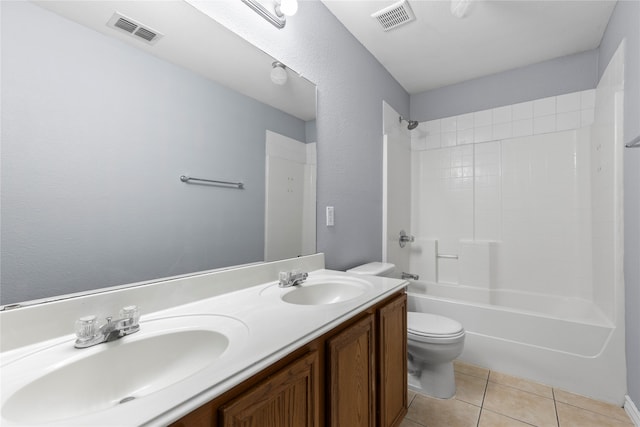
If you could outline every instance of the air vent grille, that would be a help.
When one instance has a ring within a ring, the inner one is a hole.
[[[163,35],[157,31],[150,29],[149,27],[138,22],[117,12],[116,11],[107,23],[108,26],[122,30],[126,32],[132,36],[142,40],[149,44],[155,44]]]
[[[371,15],[374,19],[375,17],[385,32],[415,20],[415,16],[407,0],[401,0]]]
[[[148,41],[152,41],[157,35],[157,34],[145,28],[140,27],[135,33],[135,35],[144,39]]]
[[[139,28],[136,24],[129,21],[123,18],[119,18],[114,25],[116,27],[124,30],[130,33],[133,33],[136,28]]]

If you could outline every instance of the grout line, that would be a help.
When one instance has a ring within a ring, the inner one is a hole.
[[[412,397],[409,401],[407,407],[407,408],[411,406],[411,405],[415,399],[416,397],[416,393],[414,393]]]
[[[625,411],[626,419],[621,418],[616,415],[612,415],[609,413],[605,413],[598,410],[590,409],[593,407],[585,407],[590,405],[580,406],[576,404],[565,401],[558,401],[564,405],[570,406],[577,409],[581,411],[585,411],[620,422],[625,422],[633,424],[631,418]],[[592,400],[597,403],[602,403],[610,405],[609,403],[595,399],[590,398],[585,396],[581,396],[588,400]],[[555,388],[552,388],[553,395],[555,401]],[[624,411],[624,407],[618,407],[621,409]],[[611,406],[617,407],[615,404]]]
[[[553,396],[553,388],[539,383],[535,383],[533,384],[537,384],[551,388],[552,392],[552,397],[550,397],[540,394],[511,385],[495,381],[488,380],[491,382],[498,385],[499,386],[508,388],[522,392],[527,393],[531,395],[550,400],[556,400]]]
[[[553,387],[552,389],[552,395],[554,404],[554,408],[556,416],[556,421],[558,426],[560,426],[559,415],[557,407],[557,404],[555,396],[555,391]]]
[[[490,377],[491,371],[488,372],[487,378],[485,382],[485,387],[484,392],[482,397],[481,408],[483,408],[488,388],[489,379]]]
[[[594,410],[573,404],[565,402],[559,402],[565,405],[570,406],[580,411],[585,411],[599,416],[600,417],[604,417],[618,422],[627,423],[633,425],[633,422],[628,415],[626,421],[618,417],[607,414]],[[620,408],[623,409],[625,408]]]
[[[534,427],[538,427],[534,424],[529,423],[531,422],[526,421],[498,412],[494,410],[486,410],[488,411],[506,418],[508,418],[522,424],[525,424]]]
[[[408,417],[408,413],[407,415],[405,415],[404,419],[411,421],[413,423],[423,427],[427,427],[426,425],[421,422],[423,421],[419,421]],[[414,395],[411,401],[408,405],[408,408],[413,404],[419,394],[416,392],[414,392]]]
[[[484,404],[488,387],[488,384],[491,371],[489,370],[487,377],[485,381],[485,385],[481,402],[480,407],[480,411],[479,413],[477,422],[476,427],[479,427],[480,422],[482,415],[483,410],[484,412]]]

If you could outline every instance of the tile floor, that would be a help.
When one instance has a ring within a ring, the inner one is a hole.
[[[457,392],[454,398],[446,400],[431,398],[409,391],[409,408],[408,413],[400,427],[528,427],[532,426],[545,427],[634,427],[624,409],[610,404],[590,399],[547,386],[463,363],[455,362]]]

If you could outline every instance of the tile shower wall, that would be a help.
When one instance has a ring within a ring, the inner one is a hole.
[[[516,137],[537,135],[552,132],[576,129],[593,124],[595,107],[595,90],[593,89],[521,103],[429,121],[422,122],[412,135],[412,149],[417,150],[433,149],[473,143],[479,143]]]
[[[497,288],[590,299],[593,291],[591,281],[591,215],[589,126],[594,121],[595,89],[422,123],[413,135],[412,230],[421,246],[412,254],[413,271],[421,270],[425,277],[435,277],[438,282]],[[438,254],[457,255],[459,259],[449,258],[426,259],[425,254],[432,253],[432,244]],[[474,280],[480,271],[488,271],[488,280]],[[483,270],[479,263],[489,263]]]
[[[419,151],[412,153],[412,203],[414,207],[411,213],[411,230],[417,240],[411,247],[412,251],[410,262],[412,272],[424,278],[431,278],[435,281],[453,283],[458,283],[457,260],[448,258],[440,258],[437,265],[431,265],[431,261],[435,261],[435,254],[450,255],[458,254],[460,240],[473,238],[474,228],[474,174],[473,170],[474,150],[473,144],[437,150]],[[415,263],[415,256],[429,262],[429,266],[422,262]],[[417,253],[414,248],[421,248]]]

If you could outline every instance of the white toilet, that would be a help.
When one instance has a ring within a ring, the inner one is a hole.
[[[440,398],[450,398],[454,396],[456,391],[453,360],[462,353],[464,346],[465,332],[463,326],[458,322],[443,316],[425,313],[409,312],[407,318],[408,340],[408,380],[409,388],[429,396]],[[372,262],[346,271],[350,273],[390,277],[396,265],[390,263]]]
[[[346,271],[349,273],[364,275],[370,275],[377,276],[390,277],[393,272],[395,268],[395,265],[391,263],[375,262],[369,262],[371,263],[364,264],[348,270]]]
[[[408,382],[411,389],[432,397],[447,399],[453,397],[456,391],[453,361],[462,353],[464,346],[465,332],[463,326],[458,322],[443,316],[425,313],[409,312],[407,321],[408,337],[408,357],[409,361],[408,368],[409,373]]]

